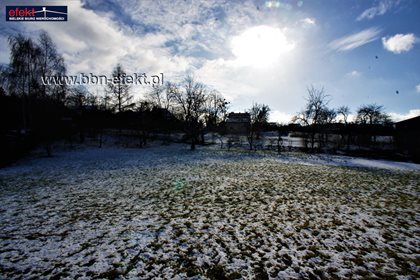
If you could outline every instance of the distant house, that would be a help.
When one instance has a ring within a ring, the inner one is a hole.
[[[396,144],[398,149],[409,156],[417,162],[420,162],[420,116],[418,116],[413,118],[398,122],[395,124],[396,132]]]
[[[248,113],[237,113],[231,112],[233,113],[229,113],[229,114],[226,121],[226,130],[227,134],[246,134],[249,132],[251,121],[250,114]]]

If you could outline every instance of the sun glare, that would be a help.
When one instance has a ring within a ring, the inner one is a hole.
[[[280,29],[268,26],[256,26],[246,30],[241,34],[233,38],[231,44],[233,54],[235,55],[239,64],[242,65],[260,67],[267,67],[279,60],[282,55],[290,51],[294,48],[294,44],[288,41],[286,37]]]

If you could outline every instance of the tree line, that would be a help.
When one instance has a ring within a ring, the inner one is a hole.
[[[390,116],[385,111],[382,105],[370,104],[361,105],[357,110],[353,121],[350,120],[351,112],[349,106],[341,106],[337,108],[330,108],[328,105],[331,100],[329,95],[326,94],[324,88],[318,89],[312,86],[307,89],[308,94],[305,107],[292,118],[292,123],[301,124],[307,128],[309,139],[309,145],[311,150],[319,149],[324,143],[328,143],[328,135],[332,128],[336,128],[335,133],[341,134],[341,139],[345,139],[348,151],[351,141],[352,133],[362,134],[366,137],[373,135],[375,141],[375,136],[388,128],[389,129],[392,124]],[[319,147],[314,147],[316,142]]]
[[[10,63],[0,69],[1,129],[1,145],[4,153],[13,150],[24,150],[26,146],[31,147],[36,143],[44,143],[49,156],[51,152],[51,143],[58,138],[69,137],[77,131],[80,136],[80,142],[84,141],[86,129],[95,129],[101,136],[104,128],[118,128],[120,131],[125,128],[135,129],[138,133],[140,146],[145,146],[149,131],[154,130],[166,131],[177,130],[184,130],[186,141],[191,142],[191,150],[195,149],[197,143],[202,143],[207,130],[214,129],[225,119],[229,104],[220,93],[195,80],[192,76],[187,76],[179,83],[169,82],[163,85],[152,88],[143,99],[135,101],[130,85],[125,82],[125,70],[121,64],[116,65],[112,72],[114,83],[107,83],[103,96],[93,94],[84,86],[71,86],[64,84],[52,84],[46,85],[41,82],[48,76],[65,76],[67,71],[63,57],[50,37],[46,32],[41,32],[38,38],[34,39],[20,34],[9,37]]]
[[[121,64],[116,65],[112,71],[113,81],[105,86],[103,95],[94,94],[86,87],[61,84],[52,84],[46,85],[40,82],[48,76],[64,76],[67,72],[63,56],[57,51],[57,47],[46,32],[41,32],[38,38],[34,39],[21,34],[9,36],[10,63],[0,69],[1,131],[1,149],[12,158],[18,153],[41,143],[45,146],[47,153],[51,156],[51,143],[56,140],[65,138],[72,139],[72,135],[79,133],[79,140],[83,142],[87,130],[94,131],[99,137],[101,147],[103,133],[105,128],[130,129],[136,131],[139,141],[139,146],[145,146],[150,133],[158,131],[169,134],[173,131],[182,131],[186,142],[190,143],[191,150],[194,150],[197,144],[204,144],[204,135],[210,131],[222,134],[229,133],[224,128],[230,105],[221,93],[188,76],[178,83],[170,82],[154,87],[140,100],[134,100],[131,85],[124,82],[125,70]],[[329,97],[324,90],[309,87],[306,107],[294,117],[292,122],[304,126],[310,136],[310,146],[314,151],[316,142],[321,144],[320,137],[328,137],[328,133],[319,133],[321,127],[335,123],[342,123],[350,128],[350,110],[346,105],[333,110],[328,107]],[[251,150],[269,125],[269,105],[255,103],[247,111],[250,118],[249,128],[246,134]],[[360,106],[354,123],[374,125],[386,125],[390,123],[390,119],[381,106],[374,104]],[[275,126],[280,130],[282,126]]]

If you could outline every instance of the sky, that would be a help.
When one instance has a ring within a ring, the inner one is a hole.
[[[268,104],[271,109],[270,120],[285,123],[289,122],[291,117],[304,107],[308,87],[323,88],[330,99],[329,106],[333,108],[348,105],[353,113],[363,104],[375,103],[383,106],[395,121],[420,115],[420,0],[281,0],[277,1],[165,0],[69,0],[19,1],[0,1],[1,18],[0,25],[0,64],[7,64],[9,60],[8,36],[19,33],[36,38],[42,29],[48,32],[64,57],[69,74],[90,73],[109,76],[117,63],[121,63],[128,73],[164,74],[165,81],[179,81],[188,74],[193,75],[195,79],[220,92],[230,103],[230,110],[239,112],[250,108],[253,102]],[[68,22],[5,22],[5,5],[41,5],[40,1],[46,5],[68,5]],[[131,89],[139,101],[150,87],[137,85]],[[104,87],[96,86],[92,91],[101,95]]]

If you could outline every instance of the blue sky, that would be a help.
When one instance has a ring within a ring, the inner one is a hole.
[[[372,103],[382,104],[395,120],[420,115],[420,1],[416,0],[341,0],[218,1],[214,0],[201,1],[183,0],[173,1],[101,0],[76,1],[58,1],[42,1],[48,5],[68,5],[69,21],[64,23],[52,22],[5,22],[4,15],[4,6],[32,3],[39,5],[39,1],[1,1],[2,15],[0,37],[0,64],[8,63],[7,36],[19,32],[36,37],[40,30],[48,31],[66,60],[69,74],[92,72],[99,74],[109,74],[116,63],[121,62],[128,72],[145,72],[151,75],[163,72],[166,80],[177,81],[187,73],[193,73],[196,78],[225,95],[232,102],[231,111],[241,111],[250,107],[252,102],[267,103],[272,109],[271,120],[287,122],[289,118],[304,106],[307,86],[323,87],[331,98],[330,107],[348,105],[354,113],[361,104]],[[139,100],[149,88],[138,86],[132,89]],[[101,95],[102,87],[92,89]]]

